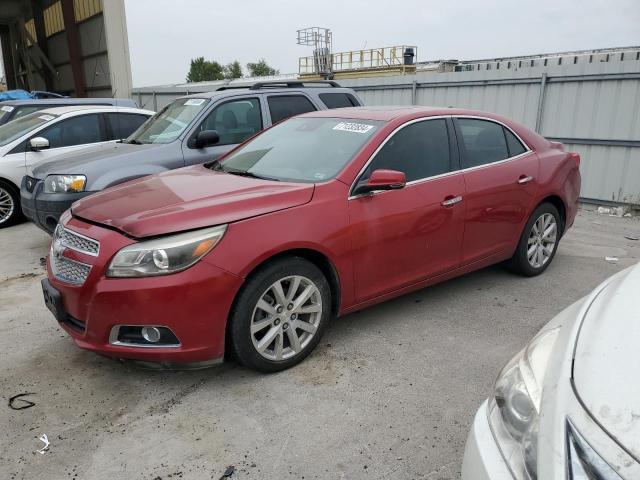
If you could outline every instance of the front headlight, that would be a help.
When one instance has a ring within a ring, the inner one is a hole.
[[[541,400],[541,389],[550,355],[556,340],[560,326],[540,333],[520,352],[507,363],[496,380],[494,395],[490,402],[489,411],[489,423],[503,455],[516,479],[521,480],[537,480],[537,454],[538,424]]]
[[[164,275],[178,272],[186,269],[193,265],[216,246],[222,238],[228,225],[223,225],[215,227],[179,234],[133,244],[123,248],[115,256],[108,267],[106,275],[110,277],[138,277]]]
[[[84,191],[86,183],[86,177],[83,175],[50,175],[45,178],[44,185],[44,193],[75,193]]]

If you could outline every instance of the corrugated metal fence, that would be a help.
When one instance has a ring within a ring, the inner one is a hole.
[[[339,81],[342,85],[354,88],[367,105],[428,105],[470,108],[498,113],[525,124],[550,139],[563,142],[569,150],[580,152],[582,158],[582,198],[602,201],[640,204],[640,60],[635,55],[623,61],[588,63],[512,69],[441,73],[419,73],[411,75],[363,78]],[[176,96],[216,89],[214,85],[191,84],[182,86],[134,89],[134,98],[148,107],[161,108]]]

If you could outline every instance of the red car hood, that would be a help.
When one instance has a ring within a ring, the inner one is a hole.
[[[289,183],[256,179],[212,171],[200,165],[171,171],[138,179],[100,192],[80,200],[72,205],[72,214],[80,218],[117,229],[135,238],[154,236],[223,224],[304,204],[312,199],[314,184]]]

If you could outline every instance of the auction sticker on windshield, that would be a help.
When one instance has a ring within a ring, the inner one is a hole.
[[[202,104],[206,100],[202,99],[189,99],[183,104],[186,106],[197,106]]]
[[[1,111],[10,112],[14,110],[14,107],[12,106],[2,106],[0,109]]]
[[[369,125],[365,124],[349,122],[342,122],[333,127],[334,130],[344,131],[358,133],[366,133],[374,127],[373,125]]]

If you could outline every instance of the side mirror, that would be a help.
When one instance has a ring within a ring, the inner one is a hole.
[[[354,195],[366,194],[375,191],[403,189],[406,184],[406,177],[404,173],[399,171],[383,169],[379,169],[372,172],[369,178],[364,183],[357,185],[354,191]]]
[[[31,139],[30,138],[29,145],[31,150],[34,151],[38,151],[48,149],[50,146],[49,142],[46,138],[42,137],[35,137]]]
[[[214,145],[218,143],[220,139],[219,135],[217,130],[205,130],[198,132],[195,138],[195,148],[202,148]]]

